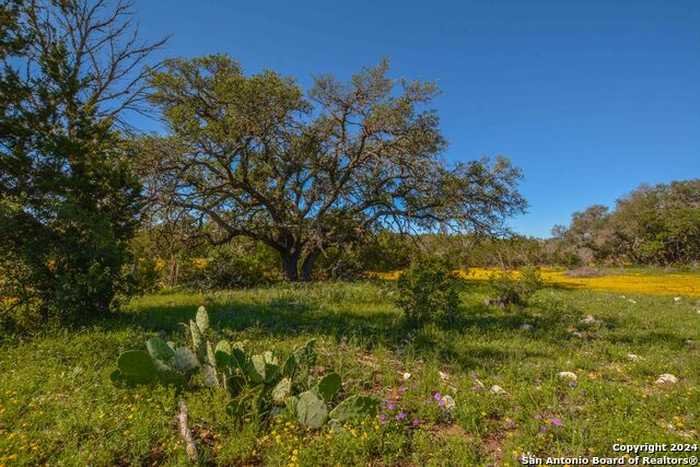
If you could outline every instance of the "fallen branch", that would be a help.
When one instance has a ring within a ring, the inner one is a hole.
[[[192,462],[196,463],[197,459],[197,453],[195,441],[189,428],[188,427],[188,414],[187,407],[184,400],[179,400],[179,412],[177,418],[180,434],[185,442],[187,455]]]

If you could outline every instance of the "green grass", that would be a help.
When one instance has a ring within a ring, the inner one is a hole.
[[[334,369],[343,377],[343,392],[374,394],[383,399],[402,386],[406,388],[398,406],[421,426],[365,420],[338,432],[308,432],[286,419],[269,426],[250,421],[239,425],[226,414],[226,398],[222,393],[202,388],[185,393],[203,465],[287,465],[295,452],[300,465],[517,465],[517,456],[526,451],[541,455],[612,455],[612,443],[697,442],[700,426],[700,318],[695,300],[685,298],[678,304],[668,297],[634,296],[635,304],[617,294],[556,289],[541,290],[528,308],[520,311],[499,310],[481,305],[487,291],[484,285],[470,284],[462,291],[461,319],[448,329],[433,324],[418,332],[403,328],[400,313],[392,304],[389,289],[377,283],[354,284],[320,284],[300,288],[282,287],[205,294],[173,293],[147,296],[132,301],[120,318],[76,330],[56,330],[25,339],[6,337],[0,347],[0,465],[187,465],[186,453],[173,424],[178,396],[171,387],[114,388],[108,379],[120,352],[143,347],[146,337],[163,333],[170,339],[185,342],[180,323],[193,317],[197,306],[206,303],[217,338],[245,341],[253,350],[275,349],[283,353],[313,337],[318,338],[320,372]],[[446,414],[432,398],[434,390],[455,397],[456,409]],[[680,381],[666,388],[653,384],[661,373],[673,373]],[[579,376],[575,388],[556,376],[561,371],[572,371]],[[602,322],[585,328],[579,319],[590,313]],[[496,395],[487,390],[499,384],[508,394]],[[554,417],[563,421],[559,428],[548,422]],[[636,361],[628,359],[628,352],[642,357]],[[401,380],[404,372],[412,373],[407,381]],[[487,389],[478,391],[476,379]]]

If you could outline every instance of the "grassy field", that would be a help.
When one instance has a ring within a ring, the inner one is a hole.
[[[697,298],[607,292],[555,286],[539,291],[527,309],[508,311],[482,305],[489,291],[483,282],[475,281],[464,285],[460,321],[447,329],[432,324],[417,332],[403,328],[400,313],[391,302],[391,283],[324,284],[213,293],[167,293],[135,299],[119,319],[102,322],[82,329],[49,331],[29,339],[5,338],[0,348],[0,465],[187,465],[185,450],[173,422],[179,395],[170,387],[115,388],[108,379],[120,351],[143,348],[146,337],[164,333],[169,339],[184,342],[181,323],[192,318],[198,305],[207,304],[217,337],[244,342],[252,349],[285,352],[315,336],[320,353],[318,373],[336,370],[343,378],[343,392],[373,394],[383,399],[398,399],[395,408],[386,408],[381,419],[364,420],[337,430],[307,431],[283,417],[269,426],[250,421],[239,425],[226,413],[226,398],[219,392],[203,388],[182,394],[190,407],[190,419],[204,465],[518,465],[518,457],[527,452],[545,456],[613,455],[612,443],[697,443],[700,427],[700,313]],[[434,392],[452,395],[456,406],[450,410],[438,406]],[[677,384],[654,384],[664,372],[677,376]],[[575,383],[558,375],[566,370],[578,376]],[[581,322],[589,314],[595,322]]]

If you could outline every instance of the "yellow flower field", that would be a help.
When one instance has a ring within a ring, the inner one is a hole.
[[[658,273],[654,274],[637,272],[613,273],[595,277],[568,277],[564,271],[544,268],[541,273],[546,283],[558,286],[574,288],[584,288],[596,290],[603,290],[633,294],[672,295],[695,296],[700,297],[700,275],[688,273]],[[470,268],[466,270],[461,270],[457,273],[466,280],[487,281],[491,275],[500,271],[496,268]],[[394,280],[399,277],[400,271],[372,274],[376,277],[388,280]]]

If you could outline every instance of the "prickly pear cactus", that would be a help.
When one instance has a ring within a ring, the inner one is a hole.
[[[175,351],[164,341],[158,337],[152,337],[146,341],[147,350],[152,359],[159,361],[167,365],[171,365],[175,355]]]
[[[259,375],[261,380],[266,383],[271,384],[275,382],[280,374],[280,370],[277,358],[273,356],[272,352],[267,351],[262,354],[253,355],[251,358],[252,363],[255,370]]]
[[[355,395],[349,397],[343,401],[330,412],[330,418],[341,422],[354,418],[371,417],[376,416],[379,405],[379,399],[367,396]]]
[[[300,393],[296,406],[296,412],[298,421],[309,428],[314,429],[320,428],[326,421],[328,417],[328,410],[326,405],[314,391],[307,391],[301,394]]]
[[[290,396],[292,388],[292,381],[288,378],[285,377],[278,382],[276,386],[272,389],[271,396],[274,403],[278,405],[285,405],[286,399]]]
[[[133,350],[122,353],[117,360],[118,373],[114,373],[112,378],[115,382],[122,378],[128,383],[141,384],[152,382],[156,380],[157,376],[157,371],[153,361],[148,353],[140,350]]]
[[[217,367],[221,368],[230,366],[232,362],[232,350],[230,345],[227,341],[223,340],[218,342],[214,350],[214,359]]]
[[[322,397],[325,402],[330,402],[339,390],[341,387],[341,380],[340,376],[336,373],[329,373],[322,378],[319,382],[316,387],[318,394]]]
[[[209,319],[207,310],[204,306],[200,306],[197,311],[195,321],[199,330],[202,335],[206,335],[208,331],[209,327]]]
[[[173,363],[174,368],[179,371],[185,373],[192,371],[199,367],[199,363],[195,355],[189,348],[185,347],[180,347],[175,350],[175,353]]]
[[[200,353],[203,348],[203,337],[197,325],[194,321],[190,320],[189,323],[190,330],[192,341],[192,347],[194,352],[198,355],[200,355]]]

